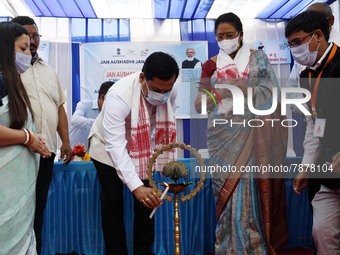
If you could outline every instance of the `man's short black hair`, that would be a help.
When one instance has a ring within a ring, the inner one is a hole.
[[[319,29],[322,31],[325,38],[328,42],[330,32],[327,17],[324,13],[316,11],[305,11],[296,16],[288,22],[288,23],[285,29],[285,35],[287,39],[292,33],[297,32],[302,30],[303,31],[307,33],[311,33],[316,30]]]
[[[103,94],[104,96],[110,88],[114,83],[113,81],[105,81],[107,82],[103,82],[100,87],[98,95],[98,99],[100,96],[101,95]]]
[[[36,25],[35,21],[31,17],[25,16],[18,16],[14,18],[11,21],[19,24],[24,26],[25,25]]]
[[[179,74],[179,69],[176,60],[171,56],[163,52],[155,52],[153,53],[147,57],[143,66],[142,71],[143,72],[146,79],[146,80],[150,80],[156,77],[156,78],[166,81],[171,79],[174,74],[177,80],[177,78]]]

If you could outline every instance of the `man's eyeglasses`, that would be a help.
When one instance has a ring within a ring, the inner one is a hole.
[[[222,41],[225,37],[225,39],[230,40],[236,38],[239,33],[240,32],[230,32],[226,33],[220,33],[216,34],[216,40],[218,41]]]
[[[288,46],[289,48],[293,48],[301,45],[305,39],[309,36],[311,36],[311,37],[308,43],[309,43],[312,38],[314,34],[314,32],[312,32],[301,38],[296,38],[289,42],[288,41]]]
[[[33,34],[28,36],[31,38],[29,39],[33,39],[35,41],[39,40],[41,36],[40,34]]]

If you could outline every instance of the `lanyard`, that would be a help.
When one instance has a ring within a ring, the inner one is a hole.
[[[329,56],[321,72],[319,73],[315,82],[312,94],[311,103],[312,113],[315,118],[317,115],[316,106],[316,102],[318,90],[322,73],[323,73],[323,71],[328,64],[333,58],[335,54],[337,49],[337,45],[334,44],[331,51]],[[312,88],[311,81],[312,75],[310,71],[309,74],[309,82],[310,88]]]

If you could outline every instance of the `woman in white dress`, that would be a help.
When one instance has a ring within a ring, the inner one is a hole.
[[[51,156],[42,137],[34,134],[34,125],[31,106],[26,92],[20,79],[20,73],[26,71],[30,64],[31,56],[29,48],[30,44],[30,38],[26,29],[19,25],[12,22],[0,22],[0,29],[0,141],[0,234],[0,255],[27,255],[36,254],[35,241],[33,226],[35,199],[35,186],[38,167],[38,160],[36,152],[46,157]]]

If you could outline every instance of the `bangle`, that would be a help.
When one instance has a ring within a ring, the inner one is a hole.
[[[28,146],[32,144],[34,140],[34,135],[32,131],[28,130],[29,134],[30,134],[29,139],[29,141],[27,143]]]
[[[26,138],[26,139],[24,143],[22,143],[26,145],[29,141],[30,137],[30,135],[29,130],[27,129],[21,129],[25,132]]]

